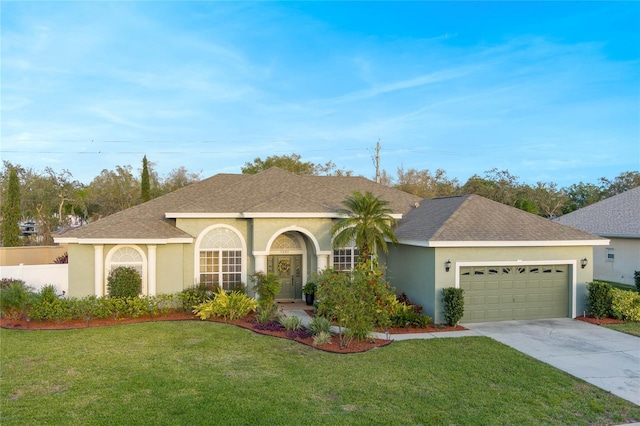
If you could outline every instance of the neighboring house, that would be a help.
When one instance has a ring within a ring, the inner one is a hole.
[[[69,296],[105,295],[108,272],[118,266],[133,266],[142,274],[143,294],[174,293],[202,282],[232,290],[238,283],[247,284],[251,274],[257,271],[277,273],[281,279],[280,300],[302,299],[302,288],[313,272],[331,268],[349,270],[358,257],[354,247],[332,248],[331,226],[340,218],[338,210],[344,208],[342,202],[355,191],[370,192],[387,202],[399,221],[398,234],[401,244],[385,257],[390,283],[425,307],[426,312],[440,323],[443,319],[439,300],[442,286],[471,286],[471,312],[484,310],[485,314],[467,314],[465,320],[511,319],[525,317],[575,316],[583,312],[585,283],[592,279],[590,266],[582,270],[579,260],[592,257],[592,246],[607,242],[594,236],[476,196],[428,200],[423,201],[410,194],[378,184],[361,177],[301,176],[275,168],[253,175],[220,174],[56,237],[56,242],[69,244]],[[546,309],[548,274],[552,275],[554,305],[562,304],[564,308]],[[499,289],[494,289],[494,271],[498,266]],[[509,286],[520,290],[523,285],[533,290],[529,292],[508,291]],[[482,285],[477,284],[482,270],[488,279]],[[500,315],[493,315],[494,301],[500,305]],[[445,271],[445,261],[451,261],[450,272]],[[535,281],[536,267],[542,279]],[[563,302],[554,301],[561,292]],[[513,271],[514,280],[505,271]],[[478,304],[484,298],[484,308]]]
[[[634,271],[640,271],[640,186],[557,218],[557,222],[566,225],[609,239],[611,244],[605,246],[594,247],[594,278],[596,279],[634,285]]]

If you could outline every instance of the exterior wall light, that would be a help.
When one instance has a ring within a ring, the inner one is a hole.
[[[588,262],[587,258],[583,258],[581,261],[581,268],[583,269],[587,266]]]
[[[446,272],[449,272],[452,264],[450,260],[448,260],[445,262],[445,266]]]

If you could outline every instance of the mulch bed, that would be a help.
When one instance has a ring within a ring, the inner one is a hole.
[[[111,319],[93,319],[88,322],[84,320],[46,321],[19,319],[0,318],[0,327],[15,330],[64,330],[122,325],[156,321],[202,321],[194,315],[189,313],[174,312],[152,318],[148,316],[136,318]],[[340,348],[338,336],[334,336],[329,344],[314,347],[312,337],[288,336],[286,331],[263,330],[255,330],[256,321],[252,315],[239,320],[227,321],[220,319],[212,319],[208,321],[232,324],[250,330],[256,333],[295,341],[324,351],[343,354],[364,352],[372,349],[389,345],[393,340],[375,339],[368,339],[364,341],[354,341],[346,348]]]
[[[202,321],[191,313],[177,312],[171,312],[162,316],[114,319],[92,319],[88,322],[83,320],[47,321],[19,319],[0,318],[0,327],[7,329],[20,330],[64,330],[122,325],[156,321]],[[227,321],[220,319],[210,319],[209,321],[231,324],[250,330],[256,333],[295,341],[324,351],[343,354],[364,352],[376,348],[391,344],[393,340],[377,339],[355,340],[346,348],[340,348],[338,336],[333,336],[331,343],[319,346],[313,346],[313,337],[305,336],[293,336],[282,330],[259,330],[254,328],[256,321],[252,315],[239,320]],[[425,333],[466,330],[467,329],[459,325],[455,327],[437,324],[422,328],[390,328],[389,335],[400,334]]]
[[[614,318],[597,318],[590,316],[579,316],[574,319],[597,325],[610,324],[620,324],[625,322],[626,321],[616,319]]]

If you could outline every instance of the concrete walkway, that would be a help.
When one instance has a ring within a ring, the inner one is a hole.
[[[640,338],[580,321],[567,318],[558,319],[463,324],[468,331],[401,334],[387,335],[383,333],[374,333],[376,338],[398,340],[442,338],[477,336],[487,336],[530,356],[634,403],[640,406]],[[308,308],[303,304],[281,304],[284,314],[298,316],[304,325],[308,325],[312,318],[304,310]]]
[[[564,318],[557,319],[466,324],[463,325],[479,335],[488,336],[519,351],[634,403],[640,405],[640,338],[581,321]]]

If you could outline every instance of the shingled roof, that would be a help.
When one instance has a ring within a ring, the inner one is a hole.
[[[177,242],[185,242],[194,237],[175,227],[175,217],[212,217],[218,216],[254,217],[262,215],[311,217],[315,215],[323,217],[337,217],[337,210],[343,208],[342,202],[355,191],[369,192],[389,202],[389,206],[395,214],[401,215],[409,211],[420,198],[407,193],[375,183],[365,178],[355,177],[300,176],[277,168],[272,168],[255,175],[219,174],[171,193],[106,217],[83,227],[72,230],[57,238],[58,242],[73,242],[79,239],[137,240],[173,239]]]
[[[515,208],[475,195],[466,195],[421,200],[420,204],[404,216],[396,230],[396,236],[401,243],[425,246],[477,246],[500,245],[514,246],[523,245],[589,245],[596,241],[603,244],[607,241],[586,232],[562,225]]]
[[[640,238],[640,186],[629,190],[557,218],[557,222],[566,225],[592,233],[596,235],[607,237]]]

